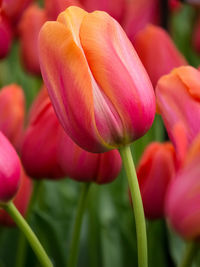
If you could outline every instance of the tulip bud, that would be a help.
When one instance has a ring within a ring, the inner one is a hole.
[[[169,186],[166,196],[166,215],[170,223],[175,230],[184,238],[188,240],[192,240],[196,239],[200,237],[200,184],[200,167],[199,163],[200,159],[200,154],[199,154],[180,171],[177,176],[172,182]]]
[[[173,177],[175,173],[175,152],[173,147],[171,143],[165,143],[161,144],[161,143],[154,142],[147,146],[144,152],[137,168],[137,175],[140,187],[143,203],[145,215],[148,219],[158,219],[164,217],[164,204],[165,196],[168,185]]]
[[[8,20],[4,14],[0,10],[0,59],[4,58],[8,53],[10,49],[12,41],[12,31],[11,26]]]
[[[33,0],[2,0],[2,9],[9,18],[14,23],[12,24],[16,24],[18,21],[20,17],[23,12],[32,1]]]
[[[51,100],[61,124],[69,136],[80,146],[86,150],[93,152],[101,152],[127,144],[135,140],[145,134],[150,127],[153,121],[155,112],[155,101],[153,89],[146,73],[135,51],[120,25],[105,12],[97,11],[92,13],[88,13],[77,7],[71,7],[60,14],[56,22],[48,22],[43,25],[39,35],[39,52],[42,75],[50,95]]]
[[[31,179],[27,176],[22,168],[21,180],[19,189],[13,201],[16,207],[23,217],[24,216],[25,216],[28,206],[31,197],[32,189],[32,183]],[[15,224],[13,220],[4,209],[0,209],[0,224],[6,226],[15,226]]]
[[[127,1],[126,7],[126,11],[124,16],[124,20],[122,23],[122,25],[130,40],[134,43],[136,33],[141,30],[149,23],[158,24],[160,21],[160,1],[158,0],[129,0],[131,1]]]
[[[176,148],[178,142],[179,144],[180,134],[185,136],[187,147],[191,144],[196,137],[200,131],[200,72],[196,69],[190,66],[186,66],[175,69],[168,75],[163,76],[159,81],[156,88],[157,103],[169,136]],[[179,134],[177,134],[177,130],[179,127]]]
[[[59,127],[60,127],[54,111],[49,100],[47,92],[44,88],[39,94],[32,106],[30,112],[29,117],[29,121],[24,137],[22,144],[21,155],[22,162],[25,169],[28,174],[35,179],[40,179],[44,178],[55,179],[62,178],[65,176],[57,162],[57,148]]]
[[[38,37],[39,32],[41,27],[47,19],[46,18],[46,14],[44,10],[40,8],[36,5],[32,5],[26,9],[20,21],[19,28],[20,39],[21,45],[21,55],[23,63],[27,71],[28,71],[33,74],[40,74],[40,69],[38,53],[37,45]]]
[[[56,20],[58,15],[63,11],[70,6],[81,6],[79,0],[45,0],[45,8],[47,15],[48,19],[51,20]]]
[[[78,181],[85,182],[94,182],[98,184],[103,184],[111,182],[117,177],[120,171],[121,167],[121,158],[119,153],[117,150],[113,150],[103,153],[91,153],[84,150],[75,144],[60,126],[60,135],[58,141],[58,160],[60,165],[66,176]]]
[[[155,87],[160,77],[164,75],[169,73],[173,68],[178,67],[183,65],[187,65],[187,62],[177,49],[174,44],[167,32],[158,26],[148,25],[135,36],[134,46],[142,62],[148,73],[154,87]]]
[[[0,132],[0,203],[5,203],[11,201],[15,196],[18,190],[20,181],[21,171],[21,164],[18,156],[16,152],[10,143],[4,135]]]
[[[17,149],[19,149],[21,142],[23,131],[24,124],[25,108],[25,99],[23,91],[23,89],[19,86],[15,84],[11,84],[2,88],[0,92],[0,129],[3,133],[10,141],[14,146]]]

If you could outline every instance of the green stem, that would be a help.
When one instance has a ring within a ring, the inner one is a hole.
[[[191,267],[192,265],[192,264],[194,257],[195,256],[198,249],[198,247],[197,243],[193,242],[189,242],[191,243],[187,243],[183,257],[181,262],[179,266],[180,267]]]
[[[128,144],[127,146],[121,147],[119,151],[121,151],[120,152],[125,169],[127,176],[131,194],[135,219],[136,227],[137,238],[138,254],[138,266],[141,267],[147,267],[148,265],[147,244],[146,227],[144,213],[142,200],[141,196],[138,182],[135,168],[131,152],[130,147]]]
[[[16,258],[16,262],[15,266],[18,267],[23,267],[25,264],[27,248],[27,244],[24,234],[20,232],[18,243]],[[37,198],[39,189],[42,182],[40,181],[34,181],[33,184],[33,190],[31,198],[29,204],[26,214],[26,220],[29,222],[31,214]]]
[[[84,212],[86,205],[88,193],[90,187],[90,183],[83,183],[81,192],[77,209],[76,217],[73,231],[72,236],[71,247],[70,245],[69,254],[68,267],[74,267],[77,265],[78,255],[79,244],[81,228]]]
[[[20,229],[24,234],[29,242],[37,257],[41,265],[41,266],[46,267],[53,267],[53,266],[45,251],[40,243],[38,239],[32,230],[23,217],[16,208],[12,201],[8,203],[3,206],[3,207],[9,214],[13,219]]]

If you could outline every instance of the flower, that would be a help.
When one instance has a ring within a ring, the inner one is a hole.
[[[154,142],[147,146],[141,158],[137,168],[137,175],[140,187],[143,203],[145,215],[148,219],[158,219],[164,217],[164,205],[165,195],[169,184],[175,174],[175,152],[172,144],[168,142],[164,143]]]
[[[21,87],[16,84],[12,84],[5,86],[1,89],[0,94],[0,131],[2,131],[4,135],[8,138],[15,148],[18,150],[21,144],[22,137],[23,133],[24,124],[25,110],[25,99],[24,95],[23,90]]]
[[[15,196],[18,191],[19,186],[20,182],[21,170],[21,164],[18,156],[16,152],[10,143],[4,135],[0,132],[0,204],[4,204],[12,200]]]
[[[64,174],[59,165],[57,159],[57,151],[59,127],[61,127],[57,119],[48,96],[47,90],[43,88],[32,105],[29,116],[29,121],[24,136],[21,149],[21,159],[24,167],[26,171],[32,178],[37,179],[42,179],[46,178],[53,179],[64,178]]]
[[[178,153],[180,147],[185,146],[184,150],[186,154],[188,148],[200,132],[200,72],[196,69],[192,67],[188,66],[184,66],[173,70],[170,74],[162,77],[159,81],[156,88],[157,103],[159,111],[161,114],[169,136],[173,143]],[[180,157],[184,158],[184,155]]]
[[[88,13],[77,7],[70,7],[60,14],[56,22],[46,22],[41,29],[39,36],[39,52],[41,69],[43,78],[48,90],[51,100],[61,124],[69,136],[80,146],[86,150],[93,152],[103,152],[129,143],[144,135],[151,125],[153,121],[155,112],[155,101],[153,89],[145,70],[142,65],[135,51],[120,25],[105,12],[97,11],[92,13]]]
[[[162,75],[168,74],[171,70],[175,68],[183,65],[187,65],[187,62],[181,54],[177,49],[174,44],[167,32],[160,27],[152,25],[147,25],[145,28],[138,32],[138,33],[135,37],[134,46],[142,62],[148,73],[154,87],[156,86],[157,82]]]
[[[19,31],[21,47],[20,49],[21,51],[21,55],[23,63],[25,67],[30,73],[35,74],[40,74],[40,69],[38,53],[37,46],[38,35],[41,27],[44,23],[47,20],[45,11],[38,6],[33,4],[28,7],[25,11],[20,21],[19,27]]]

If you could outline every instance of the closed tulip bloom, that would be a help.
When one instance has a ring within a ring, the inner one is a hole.
[[[165,195],[169,184],[173,177],[175,173],[175,152],[172,144],[168,142],[164,143],[159,143],[155,142],[146,147],[144,152],[137,168],[137,175],[140,187],[141,194],[142,196],[145,215],[148,219],[158,219],[164,217],[164,205]]]
[[[81,6],[79,0],[45,0],[45,10],[47,14],[48,20],[56,20],[59,14],[60,13],[70,6]]]
[[[161,9],[159,0],[129,0],[128,2],[127,0],[126,8],[124,16],[124,21],[123,19],[122,25],[129,38],[133,43],[134,45],[135,36],[139,31],[143,29],[146,25],[150,23],[157,24],[160,22],[160,9]]]
[[[33,74],[40,74],[40,67],[38,53],[37,46],[38,36],[40,29],[46,20],[47,20],[45,10],[41,9],[39,6],[35,5],[30,5],[25,11],[20,21],[19,30],[20,39],[21,47],[21,53],[22,61],[27,71],[28,71]]]
[[[170,223],[175,230],[184,238],[188,240],[192,240],[196,239],[200,237],[200,178],[200,169],[199,164],[200,160],[200,156],[199,154],[180,171],[177,176],[172,182],[169,187],[168,191],[166,195],[166,215]]]
[[[21,180],[19,188],[19,189],[14,199],[13,198],[13,202],[18,210],[22,215],[23,216],[25,216],[28,206],[31,197],[32,189],[32,183],[31,179],[26,175],[22,167]],[[15,223],[5,210],[1,209],[0,210],[0,224],[6,226],[15,226]]]
[[[18,156],[16,152],[13,147],[4,135],[0,132],[0,203],[6,203],[13,199],[15,196],[18,190],[20,182],[21,170],[21,164]]]
[[[180,134],[185,137],[187,144],[187,148],[192,143],[197,136],[200,131],[200,72],[196,69],[189,66],[181,67],[174,70],[168,75],[162,77],[159,81],[156,90],[157,102],[159,111],[161,114],[163,119],[170,138],[175,146],[179,142]],[[179,127],[179,134],[177,134],[177,130]]]
[[[85,182],[94,182],[98,184],[103,184],[111,182],[116,179],[120,171],[121,167],[121,158],[119,153],[117,150],[113,150],[103,153],[91,153],[84,150],[75,144],[60,126],[60,134],[58,144],[58,160],[60,165],[66,176],[78,181]]]
[[[151,25],[148,25],[135,36],[134,46],[142,62],[148,73],[154,87],[156,86],[157,82],[162,75],[168,74],[171,70],[175,68],[183,65],[187,65],[187,62],[175,46],[172,40],[166,31],[160,27]]]
[[[35,179],[40,179],[45,178],[54,179],[63,178],[64,174],[58,164],[57,157],[57,147],[59,127],[59,123],[57,119],[48,96],[47,92],[44,87],[34,102],[30,111],[29,122],[23,139],[21,151],[21,157],[23,165],[28,175]]]
[[[14,146],[17,150],[20,147],[23,133],[24,122],[25,110],[25,99],[23,91],[23,89],[19,86],[15,84],[11,84],[2,88],[0,92],[0,129],[3,133],[10,141]]]
[[[0,59],[4,58],[8,53],[10,49],[12,41],[12,31],[11,26],[9,22],[9,21],[1,10],[0,11]]]
[[[56,22],[49,22],[45,23],[41,30],[39,37],[39,48],[41,71],[53,105],[60,121],[67,134],[80,146],[85,149],[92,152],[101,152],[127,144],[144,135],[151,125],[154,118],[155,108],[155,99],[153,90],[148,77],[135,51],[120,25],[105,12],[97,11],[92,13],[88,13],[77,7],[71,7],[60,14]]]

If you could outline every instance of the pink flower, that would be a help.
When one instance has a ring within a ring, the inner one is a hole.
[[[7,18],[4,13],[0,10],[0,59],[4,58],[8,53],[10,49],[12,41],[12,31],[11,26],[8,19]]]
[[[155,101],[153,89],[146,73],[133,47],[119,24],[106,13],[98,11],[92,13],[88,13],[77,7],[71,7],[60,14],[56,22],[49,22],[45,23],[41,30],[39,37],[39,52],[42,75],[48,90],[51,100],[61,124],[67,133],[78,145],[87,150],[93,152],[103,152],[129,143],[137,139],[146,133],[150,127],[153,121],[155,112]]]
[[[171,143],[159,143],[155,142],[147,146],[144,152],[137,168],[137,175],[140,187],[141,194],[142,196],[145,215],[148,219],[158,219],[164,217],[164,205],[165,195],[169,184],[173,177],[175,173],[175,152],[173,147]]]

